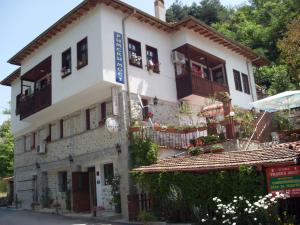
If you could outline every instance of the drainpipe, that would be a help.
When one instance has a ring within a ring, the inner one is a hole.
[[[132,115],[131,106],[131,100],[130,87],[129,82],[128,65],[128,57],[126,49],[127,51],[126,45],[127,47],[126,36],[125,21],[129,18],[135,14],[136,14],[136,10],[135,10],[130,14],[129,14],[122,19],[122,28],[123,36],[124,50],[125,68],[126,83],[127,89],[127,96],[128,100],[127,101],[128,107],[129,125],[131,124]]]
[[[252,101],[255,101],[253,91],[251,79],[250,75],[249,62],[249,61],[246,61],[247,70],[249,77],[249,82],[251,90]],[[252,63],[253,62],[261,58],[260,57],[259,55],[258,57],[250,61]],[[254,85],[255,84],[255,80],[253,77],[254,81]],[[254,90],[256,91],[256,86]],[[254,74],[253,75],[254,77]]]

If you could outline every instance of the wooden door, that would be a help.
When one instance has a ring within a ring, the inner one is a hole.
[[[90,206],[90,202],[89,183],[89,173],[87,172],[73,172],[72,175],[72,184],[73,204],[73,211],[77,213],[80,212],[86,212],[91,210]]]

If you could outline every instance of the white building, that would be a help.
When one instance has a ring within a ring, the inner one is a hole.
[[[173,116],[179,112],[179,102],[185,101],[196,109],[204,104],[208,97],[219,91],[228,91],[232,100],[233,104],[248,109],[248,103],[257,100],[252,66],[260,66],[269,62],[242,45],[225,37],[210,27],[191,17],[174,24],[165,23],[163,0],[155,0],[156,18],[118,0],[86,0],[63,17],[7,61],[20,67],[0,83],[11,87],[12,117],[12,129],[15,139],[15,193],[23,202],[23,206],[28,208],[34,202],[40,202],[49,188],[52,198],[59,202],[64,210],[68,205],[67,199],[71,200],[71,208],[76,212],[91,210],[96,206],[102,206],[106,209],[111,209],[110,177],[114,174],[121,174],[121,195],[122,215],[127,216],[127,196],[129,192],[128,157],[128,145],[127,130],[129,123],[142,117],[138,99],[139,94],[142,98],[143,104],[149,105],[154,114],[153,122],[168,124],[183,124],[178,118]],[[119,122],[120,130],[116,133],[111,133],[102,125],[109,116]],[[158,98],[158,104],[153,106],[151,101]]]

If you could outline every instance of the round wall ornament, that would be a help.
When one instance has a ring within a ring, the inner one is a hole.
[[[118,120],[112,117],[110,117],[106,119],[105,124],[107,130],[111,133],[117,133],[119,130],[119,122],[117,121]]]

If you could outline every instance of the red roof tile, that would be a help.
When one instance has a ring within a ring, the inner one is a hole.
[[[187,171],[199,171],[197,172],[205,171],[227,169],[232,169],[237,168],[240,166],[252,166],[250,165],[259,166],[270,166],[276,164],[289,164],[287,165],[295,164],[296,160],[300,157],[300,142],[295,143],[288,143],[281,145],[274,146],[270,148],[253,150],[241,151],[231,151],[215,154],[201,154],[197,156],[191,156],[169,157],[165,159],[159,161],[155,164],[149,166],[145,166],[134,169],[133,171],[140,171],[149,173],[154,172],[164,172]],[[292,149],[290,149],[286,146],[291,146],[296,146]]]

